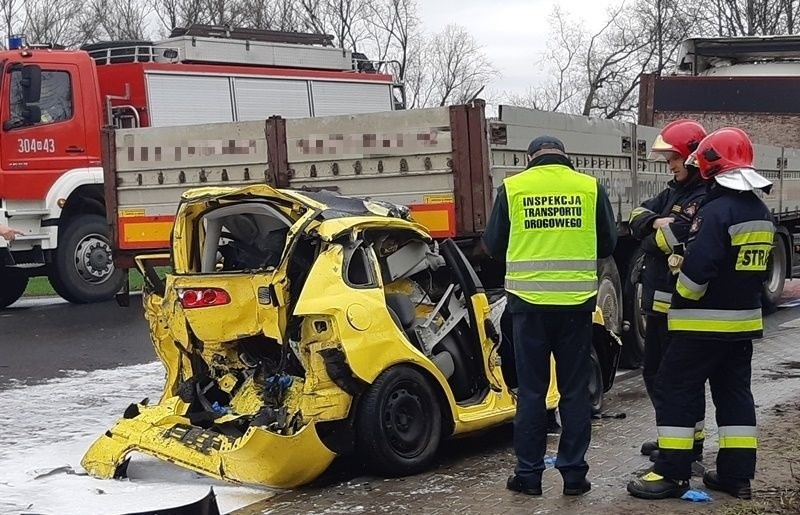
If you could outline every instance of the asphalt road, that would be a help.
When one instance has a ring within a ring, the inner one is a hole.
[[[149,331],[147,323],[143,316],[140,297],[132,295],[130,308],[118,307],[115,301],[88,305],[73,305],[59,299],[23,299],[6,309],[0,310],[0,391],[14,384],[29,384],[64,375],[70,370],[94,370],[149,362],[157,359],[149,338]]]
[[[74,305],[57,298],[23,299],[8,308],[0,310],[0,391],[16,384],[30,384],[65,375],[70,370],[89,371],[150,362],[157,359],[149,338],[149,328],[142,314],[141,297],[132,294],[129,308],[119,307],[115,301],[88,305]],[[786,282],[784,299],[800,303],[800,280]],[[617,381],[638,375],[637,371],[622,371]],[[768,325],[781,317],[767,317]]]

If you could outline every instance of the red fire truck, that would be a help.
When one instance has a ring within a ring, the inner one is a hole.
[[[119,127],[152,127],[267,119],[274,115],[291,118],[388,111],[402,105],[402,89],[390,73],[380,73],[381,65],[367,61],[363,55],[332,46],[332,36],[253,30],[233,30],[202,26],[175,30],[167,40],[156,42],[110,42],[88,45],[79,50],[24,46],[0,53],[3,72],[0,87],[0,222],[24,233],[13,241],[0,240],[0,308],[10,305],[23,294],[30,276],[47,275],[53,287],[63,298],[80,304],[111,298],[122,286],[123,274],[114,267],[105,216],[105,193],[101,163],[101,127],[108,125]],[[220,152],[240,152],[233,134],[232,139],[219,142]],[[155,155],[137,157],[157,164],[162,158],[172,160],[180,157]],[[208,151],[208,146],[186,149],[187,153]]]

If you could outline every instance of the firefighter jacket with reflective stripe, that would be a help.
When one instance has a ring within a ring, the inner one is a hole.
[[[645,313],[665,316],[669,308],[676,278],[670,271],[667,264],[667,258],[673,251],[674,245],[687,242],[692,221],[706,193],[706,184],[701,181],[698,173],[694,171],[693,175],[682,183],[670,181],[667,188],[632,211],[629,224],[633,236],[641,242],[641,247],[644,253],[641,275],[642,289],[642,302],[641,306]],[[671,216],[676,221],[657,230],[652,227],[654,219]]]
[[[598,186],[596,179],[559,164],[534,167],[504,180],[507,193],[510,225],[509,241],[506,257],[505,289],[528,303],[539,305],[578,306],[597,294],[597,252],[596,209]]]
[[[773,219],[767,207],[753,192],[740,192],[714,185],[694,219],[690,228],[690,237],[684,261],[679,274],[668,316],[668,329],[686,336],[730,340],[743,340],[761,337],[763,329],[761,307],[762,284],[765,280],[774,234]]]

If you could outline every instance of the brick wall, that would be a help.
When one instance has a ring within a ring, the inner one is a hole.
[[[748,133],[755,143],[778,146],[800,148],[800,114],[746,113],[726,113],[722,112],[704,113],[696,113],[672,111],[666,112],[656,111],[653,116],[653,125],[659,128],[674,120],[682,118],[689,118],[697,120],[710,132],[719,128],[727,126],[739,127]]]

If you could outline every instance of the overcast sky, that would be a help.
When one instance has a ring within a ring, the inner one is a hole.
[[[419,0],[420,14],[426,33],[438,33],[446,24],[454,23],[465,27],[483,47],[487,56],[502,76],[488,87],[494,92],[509,91],[522,94],[537,80],[536,64],[545,50],[549,30],[548,18],[556,1],[552,0],[461,0],[457,2],[445,2],[441,0]],[[608,6],[620,4],[623,0],[562,0],[558,3],[563,10],[583,20],[588,28],[599,28],[607,19],[605,14]]]

